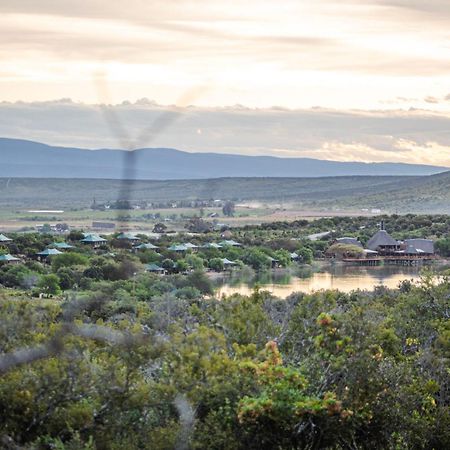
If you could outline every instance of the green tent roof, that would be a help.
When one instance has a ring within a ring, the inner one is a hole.
[[[134,247],[136,249],[155,249],[160,248],[150,243],[142,243]]]
[[[241,244],[233,240],[225,240],[218,243],[221,245],[224,246],[241,246]]]
[[[88,243],[97,243],[106,242],[107,240],[95,234],[90,234],[85,236],[85,238],[81,240],[81,242]]]
[[[237,264],[235,262],[228,259],[227,258],[223,258],[222,261],[224,265],[233,265]]]
[[[55,242],[51,244],[50,247],[53,247],[59,249],[70,249],[75,247],[65,242]]]
[[[3,234],[0,234],[0,242],[9,242],[13,240],[9,238]]]
[[[19,261],[19,258],[13,257],[12,255],[8,254],[3,254],[5,255],[0,255],[0,262],[18,261]]]
[[[141,238],[136,237],[133,233],[125,232],[123,232],[117,236],[117,239],[122,240],[138,240]]]
[[[42,256],[52,256],[61,254],[63,253],[59,251],[60,250],[49,248],[46,249],[38,253],[37,254],[37,255]]]
[[[204,248],[214,249],[218,249],[222,248],[222,245],[215,243],[208,243],[202,246]]]
[[[164,269],[158,265],[153,263],[149,263],[151,264],[147,264],[145,267],[147,271],[158,272],[166,270]]]
[[[172,246],[168,247],[168,250],[178,252],[180,252],[188,250],[188,247],[186,245],[180,244],[173,244]]]

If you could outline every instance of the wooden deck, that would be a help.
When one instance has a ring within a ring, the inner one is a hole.
[[[342,260],[344,263],[353,264],[361,266],[377,266],[382,264],[383,258],[377,258],[345,258]]]
[[[389,265],[397,265],[412,266],[421,265],[425,263],[433,261],[439,258],[435,255],[426,255],[422,256],[412,255],[399,255],[397,256],[382,256],[371,258],[344,258],[342,261],[345,263],[358,265],[363,266],[377,266],[383,263]]]

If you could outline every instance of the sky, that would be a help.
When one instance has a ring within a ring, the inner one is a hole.
[[[192,151],[313,157],[338,160],[419,162],[450,166],[450,8],[448,0],[277,0],[256,1],[212,0],[108,0],[1,0],[0,5],[0,135],[37,140],[52,144],[91,148],[148,146],[171,147]],[[143,139],[135,139],[155,120],[166,124]],[[112,129],[112,113],[124,130]]]

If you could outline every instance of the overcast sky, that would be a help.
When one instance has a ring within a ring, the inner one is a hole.
[[[448,0],[274,0],[270,1],[196,0],[120,0],[0,0],[0,101],[0,135],[89,148],[122,146],[123,142],[105,123],[104,116],[95,104],[111,102],[132,139],[161,115],[167,126],[138,143],[152,146],[174,147],[187,150],[312,157],[345,160],[424,162],[450,166],[450,8]],[[70,97],[73,102],[53,100]],[[158,106],[174,104],[179,108]]]

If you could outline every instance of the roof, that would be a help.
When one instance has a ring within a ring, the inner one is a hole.
[[[398,246],[399,244],[396,240],[391,237],[385,230],[379,230],[368,242],[367,244],[367,248],[371,250],[376,250],[380,247],[393,246]]]
[[[336,243],[340,244],[355,245],[362,248],[363,246],[361,243],[357,238],[353,237],[341,237],[343,238],[338,238],[336,239]]]
[[[51,244],[50,247],[54,247],[60,249],[68,249],[73,248],[75,247],[65,242],[55,242]]]
[[[412,245],[408,245],[406,249],[404,251],[405,254],[411,254],[409,255],[416,254],[421,254],[425,253],[423,250],[419,249]]]
[[[172,246],[168,247],[168,250],[178,252],[180,252],[188,250],[188,247],[186,245],[180,244],[173,244]]]
[[[19,258],[13,257],[12,255],[8,254],[3,254],[5,255],[0,255],[0,262],[18,261],[19,261]]]
[[[145,269],[148,271],[154,271],[152,272],[160,271],[164,271],[165,269],[156,264],[152,263],[145,265]]]
[[[224,241],[219,242],[220,245],[225,246],[239,246],[243,245],[233,240],[222,240]]]
[[[133,233],[125,232],[123,232],[117,236],[117,239],[122,240],[138,240],[141,238],[136,237]]]
[[[0,234],[0,242],[9,242],[13,240],[9,238],[3,234]]]
[[[107,240],[95,234],[87,234],[84,239],[81,240],[81,242],[87,243],[91,243],[106,242]]]
[[[133,248],[140,249],[155,249],[160,248],[150,243],[142,243],[138,245]]]
[[[237,264],[235,262],[228,259],[227,258],[223,258],[222,261],[224,265],[233,265]]]
[[[63,253],[59,251],[60,250],[49,248],[46,249],[38,253],[37,254],[37,255],[42,256],[52,256],[61,254]]]
[[[299,257],[299,256],[296,252],[292,252],[291,254],[290,252],[290,258],[293,259],[298,259]]]
[[[222,248],[222,245],[215,243],[207,243],[202,246],[204,248],[210,248],[210,249],[212,248],[217,249]]]
[[[186,247],[191,249],[196,248],[198,248],[198,246],[189,242],[184,244],[182,244]]]
[[[425,253],[432,254],[435,252],[434,247],[434,243],[432,240],[426,239],[408,239],[404,241],[407,248],[407,250],[409,246],[415,247],[414,248],[421,251],[421,253]]]

